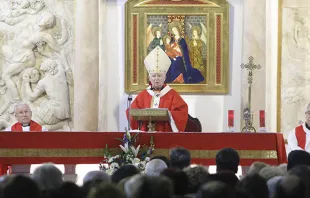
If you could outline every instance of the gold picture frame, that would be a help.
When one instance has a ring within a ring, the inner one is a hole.
[[[125,7],[125,91],[129,93],[136,90],[144,89],[148,84],[148,75],[143,62],[145,58],[152,48],[159,46],[165,51],[170,58],[172,63],[167,75],[167,83],[173,88],[181,93],[206,93],[227,94],[229,86],[229,3],[225,0],[215,0],[211,1],[205,0],[127,0]]]

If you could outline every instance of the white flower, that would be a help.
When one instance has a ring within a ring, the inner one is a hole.
[[[132,145],[131,148],[131,149],[135,157],[137,157],[137,156],[139,152],[140,145],[136,148],[135,149]]]
[[[113,162],[110,166],[110,169],[115,169],[119,168],[119,165],[118,164],[114,162],[114,164]]]
[[[134,164],[135,165],[140,163],[140,159],[139,158],[136,158],[132,159],[132,164]]]
[[[110,157],[112,158],[109,158],[108,163],[112,163],[114,161],[114,157]]]
[[[128,144],[128,142],[123,145],[125,146],[119,145],[122,150],[126,153],[129,151]]]
[[[146,157],[144,161],[146,162],[146,163],[150,161],[150,157]]]
[[[145,171],[146,163],[145,161],[140,161],[142,162],[138,163],[137,168],[138,168],[143,171],[144,169]]]

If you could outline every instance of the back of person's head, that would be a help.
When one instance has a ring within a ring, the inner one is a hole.
[[[281,171],[282,169],[282,171],[285,175],[287,172],[287,164],[283,163],[282,165],[281,163],[278,167]]]
[[[87,197],[88,198],[126,198],[126,197],[125,193],[116,186],[114,184],[110,183],[103,183],[98,186],[91,189]]]
[[[216,160],[217,172],[224,171],[231,171],[235,173],[237,173],[240,159],[239,155],[237,151],[231,148],[223,148],[225,149],[221,149],[216,155]]]
[[[123,179],[127,177],[129,177],[140,173],[140,170],[136,167],[133,165],[124,165],[123,167],[122,165],[119,169],[115,171],[111,177],[111,181],[115,183],[117,183],[121,181]]]
[[[91,171],[86,174],[83,179],[83,184],[88,183],[86,182],[97,181],[104,182],[108,182],[110,181],[110,177],[107,173],[103,171],[95,170],[96,171]]]
[[[261,172],[259,171],[266,167],[269,166],[269,165],[263,162],[258,161],[253,163],[252,163],[249,169],[247,174],[251,174],[258,173]]]
[[[229,171],[225,172],[226,171],[224,171],[214,174],[213,179],[215,181],[219,181],[224,183],[233,188],[238,184],[239,180],[238,178],[233,172]]]
[[[57,198],[84,198],[84,194],[82,193],[82,189],[74,183],[72,182],[64,182],[58,190],[57,188],[58,194]]]
[[[32,175],[33,180],[37,183],[41,191],[49,190],[59,188],[63,183],[63,176],[61,171],[55,166],[52,164],[48,163],[40,166],[35,169]]]
[[[201,166],[195,166],[193,167],[188,167],[184,169],[184,172],[187,174],[189,182],[188,188],[188,192],[189,194],[196,193],[199,189],[207,180],[208,175],[209,175],[208,171],[205,167]]]
[[[286,174],[277,166],[268,166],[264,168],[259,172],[259,175],[265,179],[267,181],[272,178],[276,176],[283,176]]]
[[[160,175],[161,172],[167,168],[167,166],[165,162],[163,160],[159,159],[154,159],[150,161],[146,164],[145,173],[147,175],[152,176],[156,176]]]
[[[168,168],[169,168],[171,164],[170,165],[170,160],[165,156],[159,155],[155,155],[157,156],[153,156],[150,160],[157,159],[163,160],[166,164]]]
[[[250,174],[246,176],[238,183],[236,188],[240,188],[245,190],[254,198],[267,198],[269,197],[269,193],[267,185],[266,180],[257,174],[253,173],[255,174]]]
[[[136,175],[131,178],[125,183],[125,191],[127,198],[172,198],[173,196],[173,185],[170,179],[166,178],[168,177],[156,176]]]
[[[300,165],[306,165],[310,166],[310,154],[308,152],[301,150],[294,150],[289,153],[288,158],[287,171],[288,171],[295,166]]]
[[[16,175],[18,176],[15,176],[7,183],[2,192],[2,194],[3,198],[39,198],[40,196],[40,191],[36,183],[30,178],[25,176],[20,175]]]
[[[213,182],[209,182],[203,185],[197,193],[195,197],[196,198],[235,198],[235,194],[234,190],[224,183],[223,183],[219,181],[211,181]]]
[[[179,169],[178,169],[168,168],[170,169],[165,169],[161,174],[162,176],[166,176],[167,177],[172,181],[174,188],[174,194],[177,195],[183,195],[187,194],[188,190],[189,182],[187,174],[183,171]]]
[[[284,177],[277,183],[275,198],[306,198],[306,187],[304,183],[296,176],[292,175]]]
[[[278,176],[274,177],[268,180],[267,183],[268,188],[269,192],[269,198],[274,198],[274,197],[276,193],[276,189],[279,181],[282,181],[280,180],[284,177],[282,176]]]
[[[290,169],[290,172],[289,170],[288,175],[292,175],[296,176],[304,183],[306,187],[310,186],[310,166],[304,165],[297,165]],[[307,197],[310,197],[310,188],[307,188]]]
[[[182,147],[177,147],[170,150],[170,161],[171,167],[176,168],[182,169],[189,166],[191,162],[191,157],[190,152],[186,149]]]

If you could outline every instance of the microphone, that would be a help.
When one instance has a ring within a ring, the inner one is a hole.
[[[150,87],[152,88],[147,89],[147,88],[135,90],[129,93],[128,96],[127,101],[128,117],[128,130],[132,129],[130,127],[130,113],[132,98],[133,100],[132,96],[134,93],[139,92],[145,90],[154,90],[154,88]]]

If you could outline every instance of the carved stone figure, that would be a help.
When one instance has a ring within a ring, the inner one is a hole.
[[[5,43],[2,48],[3,53],[5,58],[5,64],[3,70],[2,77],[10,92],[12,94],[13,100],[20,100],[19,94],[16,85],[12,79],[13,76],[18,74],[27,68],[35,66],[36,62],[36,58],[34,53],[34,49],[37,49],[40,54],[45,55],[43,49],[47,46],[51,49],[56,52],[60,51],[60,46],[64,44],[68,39],[68,33],[66,27],[66,23],[63,19],[62,24],[62,37],[58,40],[52,37],[52,35],[45,30],[47,30],[52,28],[55,24],[56,19],[54,15],[44,10],[38,17],[37,23],[35,27],[31,26],[22,30],[19,34],[17,34],[13,40],[9,41],[8,38],[5,38]]]
[[[57,1],[51,0],[0,0],[0,131],[15,122],[14,113],[14,104],[18,101],[22,101],[28,104],[33,109],[33,116],[35,120],[50,130],[63,130],[70,131],[72,126],[72,114],[74,89],[73,87],[74,51],[74,32],[73,28],[74,18],[74,1],[68,0]],[[43,69],[49,59],[57,63],[57,72],[53,76],[49,70]],[[24,77],[29,80],[23,80]],[[45,76],[41,74],[45,72]],[[40,90],[39,95],[37,90]]]
[[[310,38],[309,29],[306,18],[301,18],[298,23],[296,23],[294,30],[294,40],[297,45],[297,47],[308,51],[309,49]]]
[[[23,21],[26,19],[25,14],[35,15],[36,14],[43,9],[45,5],[43,1],[41,0],[8,0],[8,2],[10,10],[6,12],[5,10],[1,9],[0,10],[0,21],[5,23],[9,25],[14,25]]]
[[[40,106],[37,110],[37,117],[44,126],[49,130],[57,130],[63,128],[63,126],[67,124],[67,120],[70,116],[69,95],[68,86],[64,69],[55,61],[55,60],[47,59],[42,62],[40,69],[44,74],[44,77],[40,80],[32,92],[30,85],[30,76],[26,73],[24,74],[23,79],[23,84],[28,98],[31,102],[37,99],[45,93],[46,93],[48,99],[42,102]]]

